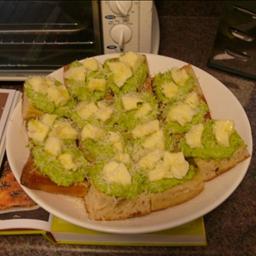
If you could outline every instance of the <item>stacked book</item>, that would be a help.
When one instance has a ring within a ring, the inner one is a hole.
[[[0,89],[0,163],[2,163],[5,152],[5,138],[7,126],[8,121],[10,116],[16,105],[16,104],[20,98],[20,92],[16,90],[10,89]]]

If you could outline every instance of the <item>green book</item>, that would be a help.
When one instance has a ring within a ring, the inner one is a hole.
[[[104,245],[127,246],[203,246],[207,245],[205,229],[203,217],[195,220],[186,224],[174,228],[156,232],[141,234],[114,234],[90,230],[85,228],[74,225],[59,218],[52,215],[51,226],[51,234],[56,242],[62,244],[73,244],[96,245]]]

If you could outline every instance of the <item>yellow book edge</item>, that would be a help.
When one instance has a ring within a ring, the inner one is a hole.
[[[70,223],[55,216],[52,216],[52,220],[51,233],[56,243],[61,244],[70,244],[93,245],[104,245],[127,246],[206,246],[207,244],[206,234],[203,217],[199,218],[195,220],[175,228],[150,233],[140,234],[114,234],[96,231],[87,229]]]

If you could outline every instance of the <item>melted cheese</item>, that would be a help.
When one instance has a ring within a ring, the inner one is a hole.
[[[48,126],[49,127],[51,127],[55,121],[57,117],[58,116],[53,114],[49,114],[45,113],[47,114],[42,115],[40,119],[42,123]]]
[[[138,164],[139,168],[146,169],[153,169],[158,161],[160,160],[163,155],[163,151],[157,149],[157,150],[152,151],[150,152],[139,160]]]
[[[56,137],[48,137],[45,143],[44,148],[45,151],[55,156],[59,155],[61,152],[62,148],[62,144],[60,139]]]
[[[62,165],[65,169],[69,170],[73,169],[73,170],[77,169],[77,166],[73,159],[73,156],[71,154],[67,153],[62,153],[64,154],[59,155],[58,159]]]
[[[178,91],[178,87],[175,83],[171,82],[168,83],[165,83],[161,85],[162,91],[165,97],[169,98],[170,99],[174,97],[174,95],[175,97]]]
[[[121,62],[123,62],[128,65],[133,69],[135,69],[137,65],[138,59],[139,61],[139,57],[136,53],[132,52],[128,52],[124,54],[119,58]]]
[[[66,88],[62,85],[60,86],[54,86],[48,87],[47,92],[47,94],[48,98],[52,101],[57,105],[64,104],[68,101],[70,97]]]
[[[123,106],[126,111],[132,110],[133,109],[137,109],[138,105],[139,102],[143,102],[142,101],[138,94],[132,93],[124,95],[121,97]]]
[[[99,64],[97,60],[94,58],[87,58],[81,62],[86,69],[90,71],[95,71],[99,68]]]
[[[86,120],[96,113],[98,109],[94,102],[89,103],[85,102],[80,102],[76,107],[75,111],[77,112],[80,117],[84,120]]]
[[[152,109],[151,105],[148,103],[143,103],[141,107],[136,111],[135,116],[136,118],[140,118],[144,117],[150,113]]]
[[[163,161],[160,161],[156,166],[156,167],[148,172],[148,177],[150,181],[155,181],[160,180],[164,178],[166,178],[166,174],[168,173],[168,169],[166,165],[165,165]]]
[[[137,126],[132,130],[132,134],[134,138],[138,138],[143,137],[150,134],[155,132],[159,130],[159,122],[158,120],[154,120]]]
[[[174,68],[172,68],[171,71],[172,77],[176,84],[183,85],[189,77],[187,73],[184,69]]]
[[[171,108],[167,116],[167,120],[170,121],[177,121],[180,125],[184,126],[187,122],[191,122],[193,117],[196,113],[196,110],[187,104],[181,103],[179,103]]]
[[[164,158],[164,162],[170,166],[171,176],[178,179],[182,179],[187,173],[189,169],[189,163],[186,161],[182,152],[172,153],[166,152]]]
[[[110,69],[113,74],[113,79],[115,84],[120,88],[123,86],[127,79],[131,77],[132,76],[132,72],[130,67],[124,63],[120,62],[109,62],[108,65]]]
[[[27,81],[31,86],[34,91],[40,93],[45,94],[48,88],[48,85],[43,77],[38,76],[34,76],[30,78]]]
[[[127,153],[123,153],[119,152],[121,153],[116,154],[113,159],[117,161],[125,164],[129,164],[131,160],[129,154]]]
[[[127,185],[131,184],[131,176],[125,165],[123,163],[119,163],[115,161],[112,161],[108,163],[103,167],[103,176],[104,180],[108,183],[115,183],[123,185]]]
[[[111,116],[114,110],[113,106],[109,106],[103,101],[99,101],[97,105],[98,105],[98,109],[95,114],[96,118],[104,122],[104,121],[108,120]]]
[[[89,91],[102,91],[104,92],[106,88],[106,80],[104,79],[94,78],[90,78],[92,79],[89,79],[87,87],[88,87]]]
[[[199,98],[196,92],[192,92],[188,94],[185,100],[185,104],[186,103],[190,106],[194,108],[198,106],[199,104]]]
[[[173,178],[182,179],[187,173],[189,169],[189,163],[186,161],[182,152],[175,153],[171,153],[166,151],[167,152],[162,153],[163,155],[163,160],[161,154],[161,158],[158,162],[154,163],[155,165],[152,169],[148,171],[148,177],[150,181],[154,181],[159,180],[165,178]]]
[[[190,131],[185,134],[186,143],[192,148],[202,147],[202,143],[201,141],[202,135],[204,128],[203,124],[198,124],[191,127]]]
[[[88,124],[84,126],[81,132],[81,139],[84,140],[88,138],[93,139],[97,139],[101,138],[104,134],[104,130],[101,130],[103,129],[97,127],[90,124]]]
[[[64,73],[64,77],[68,79],[72,79],[76,81],[84,82],[85,80],[86,75],[86,71],[85,67],[81,65],[82,66],[71,67],[67,70]]]
[[[222,145],[227,147],[231,144],[229,142],[230,136],[232,133],[234,129],[234,124],[232,121],[228,120],[216,120],[213,127],[213,131],[217,141],[220,145]]]
[[[58,121],[55,121],[53,128],[51,132],[51,136],[57,137],[61,139],[77,139],[78,135],[78,133],[76,129],[72,127],[72,126],[69,122],[60,120],[56,120]]]
[[[43,142],[45,139],[49,131],[49,127],[43,123],[38,120],[37,120],[31,119],[33,120],[29,120],[28,125],[28,137],[37,142]]]
[[[148,136],[142,144],[144,148],[149,149],[164,149],[164,138],[163,131],[161,130],[158,131]]]
[[[121,152],[123,151],[123,145],[122,140],[120,134],[113,132],[109,132],[108,137],[108,139],[112,144],[116,151]]]

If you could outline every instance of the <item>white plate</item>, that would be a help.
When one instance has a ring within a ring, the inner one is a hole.
[[[82,200],[77,199],[66,196],[52,194],[40,191],[33,190],[23,187],[27,194],[37,203],[43,208],[55,215],[65,220],[77,225],[94,230],[117,233],[141,233],[157,231],[162,229],[171,228],[186,223],[206,214],[218,206],[231,195],[231,194],[239,185],[246,173],[250,162],[250,158],[238,165],[230,171],[207,183],[203,192],[193,199],[183,204],[150,214],[146,216],[119,221],[92,221],[88,219]],[[234,120],[236,127],[239,133],[248,145],[249,152],[252,153],[252,139],[250,123],[244,110],[234,95],[219,81],[204,71],[196,67],[193,67],[202,87],[205,96],[208,102],[213,118],[217,118],[230,119]],[[23,124],[21,113],[21,105],[19,102],[12,116],[8,126],[7,137],[7,154],[10,165],[14,173],[15,177],[19,180],[23,166],[29,154],[28,148],[26,147],[27,139]],[[158,72],[162,72],[174,66],[179,67],[187,63],[174,59],[157,55],[147,54],[150,71],[152,75]],[[63,70],[59,69],[50,75],[60,80],[62,79],[62,74]],[[97,56],[97,59],[101,62],[114,55]]]

